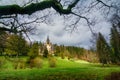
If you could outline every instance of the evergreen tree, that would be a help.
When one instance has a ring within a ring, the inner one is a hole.
[[[96,47],[99,58],[99,60],[103,65],[109,63],[110,61],[110,55],[111,57],[110,51],[111,53],[110,48],[105,39],[101,33],[100,32],[97,40]]]
[[[46,57],[47,59],[48,55],[48,51],[46,47],[45,48],[43,53],[43,57]]]
[[[120,34],[117,29],[117,27],[113,25],[113,27],[111,29],[111,33],[110,42],[112,50],[113,55],[114,59],[113,57],[113,62],[120,62]]]
[[[55,56],[60,56],[60,46],[59,46],[56,44],[52,46],[54,46],[54,52]]]
[[[31,58],[36,58],[34,57],[38,56],[39,52],[39,46],[38,42],[34,42],[32,45],[28,54]]]

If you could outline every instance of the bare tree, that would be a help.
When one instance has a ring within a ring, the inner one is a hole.
[[[46,14],[45,14],[41,12],[40,11],[40,16],[37,16],[33,14],[34,15],[23,15],[17,14],[5,15],[1,17],[0,18],[0,31],[7,31],[11,33],[17,34],[21,33],[19,34],[23,33],[27,36],[25,37],[28,37],[29,41],[30,39],[28,35],[29,32],[30,34],[34,32],[35,31],[35,27],[37,27],[31,24],[35,24],[33,23],[38,24],[45,22],[43,23],[47,23],[47,19],[50,14],[48,11]],[[22,6],[23,6],[23,7],[28,5],[33,2],[36,3],[34,2],[38,2],[38,0],[29,0],[28,2],[24,2]],[[45,15],[42,15],[43,14]]]
[[[36,0],[29,0],[29,1],[25,3],[22,7],[16,4],[17,5],[10,5],[0,6],[0,19],[11,18],[15,19],[12,21],[17,21],[15,22],[23,27],[20,28],[23,28],[25,31],[25,27],[22,26],[28,24],[34,22],[35,22],[39,19],[36,18],[34,21],[20,24],[19,23],[16,19],[15,17],[19,14],[20,15],[32,15],[36,12],[38,12],[36,11],[42,12],[42,11],[47,9],[48,11],[51,7],[52,8],[58,13],[61,15],[64,15],[64,18],[68,19],[70,17],[72,19],[68,26],[73,30],[78,28],[76,27],[79,26],[80,21],[85,20],[90,29],[93,34],[94,32],[92,30],[91,25],[93,25],[94,21],[92,20],[90,16],[91,16],[90,14],[95,12],[93,11],[97,11],[99,10],[101,12],[105,13],[107,15],[111,14],[112,16],[113,12],[119,14],[120,10],[119,5],[120,7],[120,3],[119,0],[105,0],[107,1],[99,0],[90,0],[86,1],[82,0],[44,0],[40,1]],[[1,30],[10,31],[12,32],[13,31],[12,28],[9,29],[5,27],[0,27]],[[0,22],[1,23],[5,25],[6,25],[6,23]],[[18,30],[18,26],[13,29],[16,29],[17,28]],[[11,24],[12,26],[12,23],[8,23]]]
[[[114,14],[111,18],[110,22],[119,28],[119,32],[120,30],[120,15],[116,14]]]

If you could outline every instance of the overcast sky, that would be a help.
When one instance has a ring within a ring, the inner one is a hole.
[[[65,30],[65,26],[66,27],[64,23],[63,16],[61,16],[58,14],[56,15],[51,15],[50,19],[50,24],[41,23],[39,24],[33,24],[30,26],[35,26],[36,28],[35,34],[34,35],[30,35],[30,39],[33,41],[40,41],[45,42],[45,41],[48,35],[52,43],[56,44],[69,45],[74,46],[78,46],[86,48],[90,49],[89,48],[91,44],[90,42],[91,36],[92,35],[90,30],[88,26],[85,23],[84,25],[85,21],[81,21],[78,25],[79,25],[75,31],[71,33],[70,32]],[[110,23],[107,22],[99,12],[96,11],[89,16],[93,17],[92,16],[96,17],[95,16],[99,18],[97,22],[96,21],[96,25],[92,26],[92,29],[97,32],[101,32],[104,36],[105,34],[105,38],[108,39],[110,32],[110,27],[111,27]],[[0,0],[0,5],[7,5],[12,3],[13,4],[17,3],[18,4],[22,4],[22,1],[20,2],[16,0]],[[39,15],[39,12],[36,13],[32,15]],[[29,18],[23,18],[29,21],[30,19],[31,18],[27,19]],[[52,8],[51,10],[54,12],[54,11]],[[33,19],[32,17],[31,21]]]

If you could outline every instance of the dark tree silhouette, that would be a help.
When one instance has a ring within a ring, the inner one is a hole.
[[[19,14],[29,14],[29,15],[37,11],[46,9],[47,8],[51,8],[51,7],[55,9],[55,10],[61,14],[69,14],[73,11],[71,11],[74,6],[75,8],[75,5],[81,0],[74,0],[73,3],[70,4],[67,8],[68,9],[63,9],[62,5],[56,0],[45,0],[39,3],[33,3],[29,5],[24,7],[20,7],[19,5],[14,5],[0,6],[0,16],[6,15]]]
[[[110,63],[111,59],[110,60],[111,54],[110,55],[111,51],[111,50],[108,44],[105,39],[101,33],[99,33],[99,34],[96,45],[97,51],[99,58],[100,63],[104,64],[102,65]]]
[[[117,29],[117,27],[113,25],[113,27],[111,29],[111,33],[110,42],[113,54],[113,61],[117,63],[119,63],[120,61],[120,34]]]

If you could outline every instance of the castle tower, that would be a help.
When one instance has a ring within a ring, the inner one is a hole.
[[[53,52],[53,46],[51,42],[50,41],[49,36],[47,36],[47,39],[45,45],[47,49],[49,54],[52,54]]]
[[[46,41],[43,46],[44,47],[39,48],[39,55],[43,55],[41,56],[45,55],[43,54],[45,49],[49,50],[48,51],[49,56],[50,55],[54,55],[54,51],[52,43],[51,43],[48,35]]]

